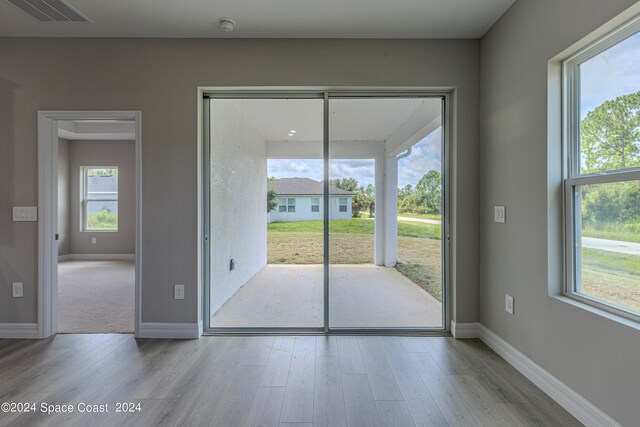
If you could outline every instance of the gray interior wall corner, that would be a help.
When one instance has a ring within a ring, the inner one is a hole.
[[[480,322],[536,363],[623,425],[636,425],[640,415],[640,408],[637,404],[637,386],[640,380],[637,356],[640,352],[640,335],[636,329],[550,296],[549,289],[559,289],[558,284],[548,282],[562,277],[559,262],[550,262],[549,257],[558,251],[560,234],[551,232],[558,227],[559,216],[549,206],[561,206],[559,187],[562,179],[558,164],[546,164],[558,147],[548,147],[548,64],[550,60],[634,4],[634,0],[612,0],[605,2],[597,0],[518,0],[481,40],[481,126],[480,191]],[[493,222],[493,205],[507,205],[507,222],[499,225]],[[516,311],[513,316],[504,312],[504,293],[514,295]]]

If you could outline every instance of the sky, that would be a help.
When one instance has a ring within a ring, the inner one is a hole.
[[[413,146],[412,153],[406,158],[399,160],[399,186],[403,187],[407,184],[414,186],[422,176],[432,169],[440,171],[441,163],[441,129],[440,127]],[[268,176],[277,178],[294,177],[303,177],[323,181],[323,160],[292,160],[268,159]],[[361,186],[365,187],[369,184],[374,184],[375,176],[374,160],[358,159],[352,160],[329,160],[329,179],[340,178],[356,178]]]
[[[581,118],[585,117],[587,113],[604,102],[620,96],[640,91],[640,32],[580,65],[581,95]]]

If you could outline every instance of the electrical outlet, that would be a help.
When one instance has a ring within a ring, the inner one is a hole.
[[[510,314],[514,314],[514,300],[513,296],[506,294],[505,295],[505,311]]]
[[[175,285],[174,286],[174,299],[178,300],[182,300],[184,299],[185,291],[185,285],[181,284],[177,284]]]
[[[497,223],[505,223],[506,221],[506,207],[504,206],[495,206],[494,209],[494,222]]]
[[[12,285],[12,296],[15,298],[19,298],[23,297],[23,282],[13,282]]]
[[[96,243],[97,245],[97,239],[96,237],[92,237],[91,239],[91,243],[95,245]]]

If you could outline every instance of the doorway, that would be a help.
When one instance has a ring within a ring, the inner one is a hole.
[[[204,226],[206,241],[204,247],[204,332],[351,332],[402,331],[428,333],[447,330],[447,303],[446,282],[448,205],[447,152],[445,117],[448,94],[375,92],[366,94],[345,91],[316,93],[302,92],[239,93],[211,92],[204,96]]]
[[[39,293],[41,304],[39,322],[40,336],[44,337],[60,333],[137,333],[139,322],[141,211],[141,161],[140,112],[39,112],[39,205],[40,209],[39,246]]]

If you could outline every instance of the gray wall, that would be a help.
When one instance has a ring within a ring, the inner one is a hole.
[[[74,140],[69,142],[70,207],[69,212],[70,235],[69,254],[135,254],[135,141],[86,141]],[[118,232],[88,232],[80,231],[80,170],[81,166],[118,166]],[[92,237],[96,237],[96,244],[91,243]]]
[[[70,240],[69,219],[71,202],[69,188],[70,184],[69,177],[69,141],[59,137],[58,146],[58,232],[59,236],[58,245],[58,255],[66,255],[70,253]]]
[[[518,0],[481,41],[481,142],[480,253],[480,321],[531,359],[624,425],[637,425],[640,415],[638,400],[640,337],[638,330],[615,322],[550,296],[560,292],[562,279],[560,242],[561,160],[559,143],[547,145],[547,89],[549,60],[634,3],[630,0]],[[493,205],[507,206],[506,224],[493,224]],[[515,315],[511,316],[504,311],[504,293],[515,296]]]
[[[307,40],[71,39],[1,38],[0,43],[0,115],[0,148],[13,160],[0,170],[1,195],[0,232],[0,260],[4,274],[0,278],[0,294],[9,295],[11,280],[25,281],[23,299],[0,298],[0,322],[35,322],[37,318],[37,223],[10,223],[9,206],[35,205],[37,201],[37,110],[128,109],[142,111],[143,168],[142,319],[147,322],[196,322],[198,318],[197,289],[197,86],[279,86],[455,86],[458,108],[456,113],[458,146],[452,151],[457,165],[453,172],[455,229],[452,261],[458,296],[454,302],[454,319],[460,322],[477,321],[478,241],[478,94],[479,42],[475,40]],[[186,283],[185,300],[173,300],[172,285]]]

